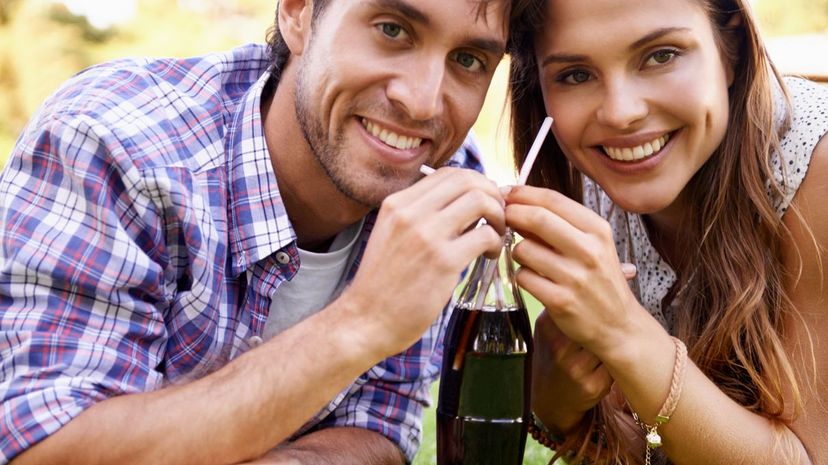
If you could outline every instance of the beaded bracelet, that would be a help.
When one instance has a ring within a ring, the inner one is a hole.
[[[680,396],[684,381],[684,376],[687,359],[687,350],[685,344],[677,338],[673,337],[674,342],[676,346],[676,356],[669,394],[658,414],[655,423],[652,425],[643,422],[635,412],[632,413],[633,418],[639,426],[644,431],[647,444],[645,451],[645,465],[650,465],[651,461],[651,450],[661,447],[662,443],[662,439],[658,431],[658,427],[668,422],[676,407]]]
[[[528,424],[528,431],[532,438],[542,445],[552,450],[557,450],[564,441],[563,437],[549,430],[539,419],[533,411],[531,415],[531,420]]]

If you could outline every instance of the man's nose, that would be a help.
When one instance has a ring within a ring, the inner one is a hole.
[[[643,83],[625,77],[625,78],[606,79],[604,88],[603,97],[597,112],[597,119],[602,124],[617,129],[627,129],[646,117],[649,113],[649,107],[646,97],[646,90]]]
[[[438,116],[443,112],[444,98],[444,83],[446,72],[445,59],[428,58],[417,60],[416,65],[402,69],[392,78],[387,87],[387,95],[389,99],[412,119],[419,121],[426,121]]]

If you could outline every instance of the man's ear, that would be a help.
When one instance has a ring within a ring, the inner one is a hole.
[[[311,28],[313,4],[313,0],[280,0],[278,8],[278,23],[279,31],[283,37],[292,55],[301,55],[306,47],[311,35]]]

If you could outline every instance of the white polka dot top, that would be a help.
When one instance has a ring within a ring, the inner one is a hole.
[[[584,204],[608,220],[612,227],[619,258],[623,261],[634,263],[637,267],[637,278],[630,284],[642,305],[669,331],[673,325],[676,300],[666,309],[662,309],[662,302],[676,280],[676,273],[662,258],[650,242],[641,216],[616,208],[607,194],[591,180],[584,176]],[[806,174],[813,150],[818,142],[828,131],[828,86],[823,86],[798,78],[785,78],[793,108],[791,126],[781,141],[781,154],[774,153],[771,158],[774,176],[784,190],[782,195],[768,193],[781,218],[789,206]],[[780,92],[776,99],[775,106],[778,110],[776,121],[780,125],[784,115],[784,101]]]

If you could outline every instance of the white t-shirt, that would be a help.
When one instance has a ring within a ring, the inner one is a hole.
[[[344,274],[351,260],[351,253],[364,221],[360,221],[340,232],[333,241],[328,252],[320,253],[311,252],[298,248],[300,267],[291,281],[286,281],[281,284],[272,299],[269,314],[263,333],[263,339],[269,339],[317,312],[329,304],[339,293],[344,283]]]

